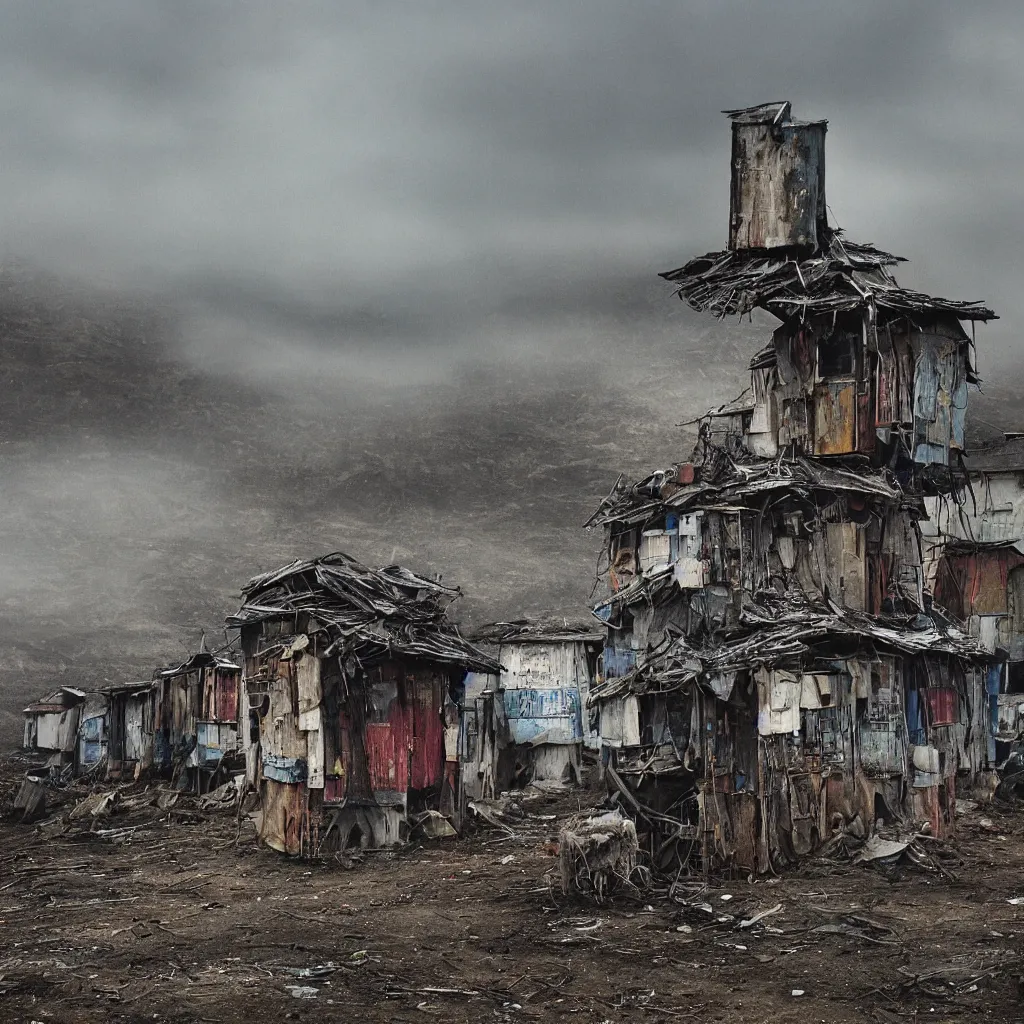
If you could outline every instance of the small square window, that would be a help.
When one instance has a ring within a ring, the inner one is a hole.
[[[818,341],[818,376],[822,378],[843,377],[852,376],[855,371],[855,355],[854,336],[846,332],[837,330],[827,337]]]

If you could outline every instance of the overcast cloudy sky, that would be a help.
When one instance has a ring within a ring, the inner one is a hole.
[[[706,322],[679,304],[655,274],[727,242],[730,129],[720,110],[788,97],[798,118],[828,118],[827,192],[832,218],[853,236],[910,257],[902,282],[952,298],[985,299],[1003,318],[979,333],[981,374],[1012,399],[1019,378],[1020,268],[1024,3],[1008,2],[589,0],[323,3],[197,0],[0,0],[0,343],[5,394],[0,416],[0,684],[10,696],[0,733],[14,735],[16,699],[56,678],[118,679],[184,653],[202,625],[217,627],[247,576],[292,557],[344,546],[369,562],[397,558],[466,585],[475,614],[584,613],[598,541],[577,528],[617,474],[686,454],[675,424],[737,393],[756,329]],[[22,267],[51,275],[25,290]]]
[[[279,328],[382,346],[392,339],[469,345],[480,322],[497,311],[536,310],[540,316],[599,302],[606,283],[651,273],[725,242],[729,134],[720,109],[788,96],[798,116],[829,119],[828,198],[834,217],[853,234],[913,257],[913,282],[954,296],[985,297],[1005,315],[992,340],[1008,350],[1019,308],[1015,283],[1023,154],[1019,122],[1024,5],[1013,2],[769,2],[436,2],[222,3],[215,0],[5,3],[0,10],[0,136],[3,140],[2,243],[6,251],[79,276],[170,289],[212,305],[221,316],[264,317]]]

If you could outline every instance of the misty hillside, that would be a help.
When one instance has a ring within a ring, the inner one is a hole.
[[[488,340],[437,372],[408,348],[389,351],[339,338],[290,349],[268,364],[257,337],[221,349],[192,311],[171,304],[90,292],[10,266],[0,276],[0,342],[6,399],[3,404],[2,635],[0,742],[17,741],[24,701],[50,686],[148,678],[155,667],[185,656],[206,628],[216,641],[246,579],[292,558],[342,549],[369,563],[399,561],[462,586],[466,596],[455,608],[464,622],[541,613],[581,615],[591,590],[600,538],[580,526],[620,473],[634,474],[688,454],[693,437],[675,425],[740,392],[746,363],[768,324],[718,324],[692,315],[657,280],[623,284],[616,316],[581,308],[571,323],[560,322],[530,351],[501,341],[506,324],[490,325]],[[1013,397],[996,388],[978,401],[975,425],[990,434],[1007,420]]]
[[[644,324],[586,314],[560,331],[551,350],[469,352],[444,375],[405,372],[402,352],[384,381],[347,376],[334,350],[305,351],[298,366],[253,371],[242,344],[234,358],[210,368],[191,357],[190,316],[168,307],[95,294],[14,267],[0,278],[0,342],[4,377],[2,598],[4,740],[16,739],[24,700],[55,683],[88,684],[149,676],[155,666],[183,657],[205,628],[216,635],[248,577],[292,558],[341,548],[368,562],[401,561],[459,584],[466,592],[456,611],[465,621],[546,612],[580,615],[592,586],[599,539],[579,527],[621,471],[636,474],[652,463],[686,456],[691,440],[674,424],[739,390],[735,372],[753,343],[750,327],[731,331],[692,322],[667,289],[643,285],[639,305]],[[378,357],[357,348],[344,353],[350,366]]]

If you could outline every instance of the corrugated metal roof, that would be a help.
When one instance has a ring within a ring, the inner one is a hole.
[[[972,451],[964,458],[969,472],[1005,472],[1024,471],[1024,438],[1013,438],[993,447]]]
[[[299,611],[313,615],[330,640],[323,656],[357,656],[363,664],[396,656],[422,659],[495,672],[496,662],[464,639],[447,616],[448,607],[462,592],[393,564],[372,570],[343,552],[334,552],[318,558],[290,563],[275,571],[255,577],[242,589],[243,603],[238,612],[227,619],[229,626],[237,628],[274,618],[292,619]]]

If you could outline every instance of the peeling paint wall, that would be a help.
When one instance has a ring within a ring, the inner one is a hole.
[[[429,808],[457,817],[460,811],[457,692],[453,674],[430,665],[398,660],[383,662],[349,674],[319,649],[315,633],[281,634],[271,622],[243,629],[243,687],[252,725],[245,733],[247,773],[263,802],[258,834],[269,847],[294,855],[318,857],[352,844],[376,847],[397,845],[408,838],[408,815]]]
[[[521,643],[502,644],[500,651],[502,698],[511,743],[529,749],[528,758],[533,778],[575,782],[580,780],[582,746],[591,729],[584,727],[582,705],[591,683],[591,668],[585,644],[581,642]],[[668,538],[663,544],[664,554],[668,555]]]

